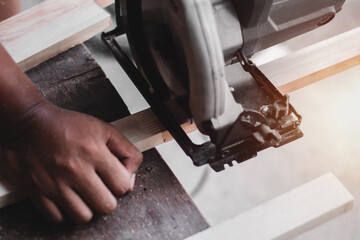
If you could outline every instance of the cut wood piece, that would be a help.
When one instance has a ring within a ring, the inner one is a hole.
[[[150,109],[143,111],[132,115],[111,123],[114,126],[132,143],[141,151],[145,151],[161,144],[165,142],[164,141],[162,135],[166,130],[154,114]]]
[[[54,56],[90,38],[109,27],[111,23],[110,15],[96,4],[93,0],[64,0],[60,1],[56,0],[48,0],[40,4],[0,23],[0,41],[23,71],[25,71]]]
[[[216,240],[220,239],[235,240],[291,239],[313,228],[350,210],[353,206],[354,198],[332,173],[328,173],[308,183],[281,195],[261,205],[239,215],[235,218],[224,222],[214,227],[212,227],[187,239],[188,240]]]
[[[114,126],[132,143],[141,151],[145,151],[172,140],[173,139],[170,133],[166,129],[159,121],[158,119],[150,109],[148,109],[132,115],[116,121],[111,123]],[[197,130],[196,125],[193,123],[187,122],[181,125],[185,132],[189,133]]]

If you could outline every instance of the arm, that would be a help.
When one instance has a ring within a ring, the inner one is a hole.
[[[21,10],[21,0],[1,0],[0,11],[0,21],[4,20],[20,12]]]
[[[3,162],[3,166],[11,179],[21,186],[47,218],[56,222],[61,222],[64,218],[63,212],[75,222],[80,223],[91,221],[94,212],[101,214],[109,214],[116,208],[117,204],[115,196],[122,195],[133,188],[135,179],[135,173],[142,160],[142,154],[112,126],[90,116],[61,109],[51,104],[43,97],[32,83],[18,67],[3,47],[0,44],[0,143],[2,147],[1,157]]]

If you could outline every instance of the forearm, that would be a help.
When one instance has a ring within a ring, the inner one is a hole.
[[[4,20],[20,12],[21,10],[21,0],[1,0],[0,3],[1,3],[0,10],[0,21]]]
[[[0,43],[0,134],[0,143],[8,136],[15,127],[19,124],[29,111],[41,103],[46,101],[42,95],[35,86],[16,64],[4,48]]]
[[[0,140],[1,148],[0,155],[2,166],[9,178],[20,186],[44,213],[48,218],[56,222],[62,222],[66,213],[74,222],[81,223],[90,221],[94,213],[109,214],[118,206],[115,196],[120,196],[133,189],[135,182],[135,174],[142,160],[142,155],[116,128],[91,116],[61,109],[49,104],[25,75],[16,65],[0,44]]]

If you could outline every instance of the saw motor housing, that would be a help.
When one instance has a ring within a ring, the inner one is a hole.
[[[301,117],[290,104],[288,96],[283,96],[250,60],[254,53],[309,31],[325,24],[332,20],[346,0],[172,0],[116,0],[117,28],[113,31],[102,36],[116,58],[143,94],[160,119],[187,154],[191,157],[196,165],[210,164],[216,171],[224,170],[224,164],[232,165],[233,161],[241,162],[255,156],[257,152],[270,146],[279,147],[302,136],[300,129]],[[211,142],[199,146],[190,144],[186,137],[176,125],[181,125],[175,121],[172,112],[168,107],[170,102],[174,103],[195,122],[199,130],[210,137]],[[116,41],[116,37],[123,34],[127,36],[137,68],[133,68]],[[227,65],[238,64],[238,73],[235,79],[227,77]]]

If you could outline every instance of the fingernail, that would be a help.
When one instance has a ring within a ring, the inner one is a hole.
[[[131,185],[130,190],[132,191],[134,189],[136,177],[136,174],[133,174],[131,177],[130,181]]]

